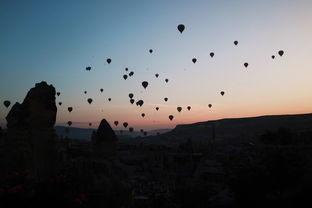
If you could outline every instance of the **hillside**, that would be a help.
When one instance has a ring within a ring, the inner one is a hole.
[[[298,114],[294,115],[271,115],[255,117],[237,118],[230,118],[211,121],[200,122],[191,124],[178,125],[171,131],[158,136],[152,136],[141,139],[141,142],[152,144],[161,144],[165,145],[170,144],[172,145],[180,143],[191,137],[195,141],[206,141],[208,139],[213,137],[213,131],[215,131],[215,136],[216,140],[241,139],[247,138],[250,139],[254,138],[264,133],[268,130],[275,131],[280,128],[287,128],[294,132],[302,132],[312,130],[312,114]]]

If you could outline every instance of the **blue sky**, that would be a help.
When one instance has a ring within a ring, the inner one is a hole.
[[[177,124],[229,117],[236,117],[269,114],[300,113],[311,112],[312,101],[311,90],[311,55],[312,45],[310,41],[312,33],[312,2],[279,0],[272,1],[111,1],[17,1],[2,0],[0,4],[0,70],[0,101],[9,100],[13,102],[21,102],[29,89],[42,80],[54,85],[62,94],[56,100],[64,102],[58,111],[57,122],[61,124],[71,119],[79,127],[91,122],[96,125],[104,116],[111,124],[114,120],[127,121],[135,128],[171,128]],[[135,94],[135,99],[143,99],[146,104],[141,108],[131,106],[127,95],[131,92]],[[0,124],[4,125],[8,110],[2,105],[0,109]],[[126,80],[122,79],[126,67],[135,72],[134,76]],[[269,57],[282,48],[286,54],[273,60]],[[181,106],[185,109],[187,105],[192,105],[192,111],[177,113],[176,107]],[[182,35],[176,28],[181,22],[187,27]],[[145,91],[140,84],[145,80],[149,81],[149,87]],[[91,96],[95,102],[90,106],[85,100]],[[70,115],[66,111],[67,106],[73,106],[74,110]],[[175,120],[169,123],[168,114],[176,115]],[[155,113],[154,106],[162,106],[159,112]],[[221,97],[219,91],[226,90],[226,96]],[[251,65],[246,69],[242,66],[245,61]],[[92,66],[91,72],[84,71],[86,66]],[[195,65],[190,60],[195,57],[199,60]],[[148,115],[143,119],[139,117],[143,111]],[[213,109],[207,109],[208,102],[213,104]],[[234,47],[233,40],[239,40],[238,46]],[[113,59],[111,65],[106,63],[107,58]],[[216,53],[212,60],[209,56],[210,52]],[[157,80],[154,76],[155,72],[161,74]],[[164,97],[170,98],[168,103],[163,102]],[[151,54],[147,53],[150,48],[155,51]],[[170,79],[169,83],[165,84],[164,78]],[[112,102],[107,101],[108,96],[112,98]],[[82,94],[84,90],[88,91],[87,95]],[[98,90],[104,88],[103,94]]]

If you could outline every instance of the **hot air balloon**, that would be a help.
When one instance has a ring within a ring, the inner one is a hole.
[[[164,101],[167,102],[168,100],[167,96],[166,98],[165,96]]]
[[[134,99],[130,99],[130,103],[132,104],[136,101]]]
[[[126,75],[127,74],[123,75],[124,80],[125,80],[129,77]]]
[[[114,121],[115,126],[118,126],[119,122],[118,121]]]
[[[223,96],[225,93],[226,92],[222,91],[219,93]]]
[[[128,71],[128,68],[125,68],[125,71]]]
[[[275,55],[272,55],[271,58],[274,59],[275,59]]]
[[[55,93],[58,95],[56,96],[60,96],[60,92]]]
[[[109,65],[111,63],[111,59],[109,58],[106,60]]]
[[[141,107],[144,103],[144,101],[142,100],[140,100],[136,102],[136,105]]]
[[[90,71],[91,69],[91,67],[89,66],[85,68],[87,69],[85,70]]]
[[[247,68],[249,64],[246,62],[245,61],[244,66]]]
[[[89,123],[90,128],[92,125],[92,123]]]
[[[72,107],[68,107],[68,112],[72,112],[73,108]]]
[[[87,100],[90,105],[93,101],[91,98],[88,98]]]
[[[132,70],[129,74],[130,77],[134,75],[134,72]]]
[[[278,53],[280,56],[283,56],[284,52],[283,50],[279,50]]]
[[[6,99],[3,103],[6,108],[8,108],[10,106],[11,102],[7,100]]]
[[[142,85],[144,88],[145,90],[148,85],[148,82],[147,81],[143,81],[142,84]]]
[[[165,79],[165,81],[167,84],[169,80],[167,79]]]
[[[154,51],[151,49],[149,49],[149,53],[152,53]]]
[[[180,112],[182,111],[182,107],[177,107],[177,111]]]
[[[145,113],[143,113],[140,115],[144,118],[145,117]]]
[[[124,128],[127,128],[128,124],[129,123],[125,122],[123,124]]]
[[[109,103],[111,100],[111,98],[108,98]]]
[[[101,94],[103,91],[102,87],[100,90]]]
[[[134,128],[130,127],[129,130],[131,132],[133,132]]]
[[[87,94],[87,91],[84,91],[84,94]]]
[[[171,122],[173,120],[174,116],[173,115],[169,115],[168,117],[170,120]]]
[[[68,121],[67,123],[69,127],[70,126],[72,125],[72,121]]]
[[[158,111],[159,109],[159,107],[154,108]]]
[[[192,61],[194,64],[196,63],[197,59],[195,58],[193,58]]]
[[[158,78],[159,76],[158,72],[157,74],[156,72],[155,77]]]
[[[182,35],[183,30],[184,32],[185,26],[183,24],[179,24],[177,27],[177,28]]]
[[[62,104],[62,102],[57,103],[61,106]]]
[[[133,93],[129,93],[129,95],[128,95],[131,100],[134,96]]]
[[[235,39],[234,44],[237,45],[238,43],[237,39],[236,41]]]
[[[208,107],[211,108],[212,106],[212,104],[208,104]]]
[[[142,129],[140,129],[140,132],[143,133],[145,131]]]
[[[191,106],[187,106],[188,111],[192,110],[191,109]]]
[[[212,51],[210,54],[211,58],[215,57],[214,56],[214,53]]]

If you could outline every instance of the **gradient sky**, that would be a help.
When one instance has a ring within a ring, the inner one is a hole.
[[[254,116],[270,114],[285,114],[308,113],[312,112],[312,1],[273,0],[244,0],[193,1],[187,0],[125,1],[39,0],[0,0],[0,101],[22,102],[28,90],[37,83],[44,80],[61,92],[61,96],[57,98],[57,102],[62,101],[63,105],[58,107],[57,124],[63,124],[69,120],[73,121],[73,126],[86,127],[90,121],[96,127],[101,119],[105,118],[112,124],[115,119],[121,122],[126,121],[137,130],[141,128],[148,129],[171,128],[178,124],[210,120],[222,118]],[[141,108],[130,104],[128,95],[131,91],[136,99],[142,99],[146,102]],[[5,117],[9,110],[0,105],[0,125],[5,126]],[[125,67],[134,72],[134,76],[125,81],[122,77],[125,73]],[[187,27],[181,35],[176,28],[181,22]],[[145,91],[140,83],[145,80],[150,83]],[[285,51],[284,57],[279,57],[276,53],[281,49]],[[71,105],[75,110],[69,114],[66,109]],[[183,106],[181,114],[176,111],[177,106]],[[87,102],[88,97],[94,98],[91,106]],[[112,58],[112,64],[106,64],[106,58]],[[169,113],[176,118],[170,122],[168,118]],[[86,65],[93,67],[90,72],[85,70]],[[187,105],[193,106],[190,112],[185,109]],[[198,60],[195,65],[191,61],[194,56]],[[250,63],[246,70],[243,66],[244,62]],[[234,46],[233,40],[239,40],[238,46]],[[209,52],[215,52],[214,58],[210,58]],[[170,98],[166,104],[163,100],[164,96]],[[147,115],[144,119],[139,115],[143,112]],[[225,90],[225,97],[220,95],[221,90]],[[155,51],[151,54],[147,52],[150,48]],[[154,73],[159,73],[159,79],[155,78]],[[206,106],[210,103],[214,106],[210,109]],[[169,83],[165,83],[164,78],[169,78]],[[160,107],[159,111],[154,110],[156,106]],[[103,93],[99,93],[101,88],[105,89]],[[82,94],[87,89],[88,95]],[[277,56],[273,61],[271,55]],[[113,99],[108,103],[108,97]]]

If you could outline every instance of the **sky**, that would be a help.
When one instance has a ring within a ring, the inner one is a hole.
[[[162,0],[153,1],[145,0],[122,1],[68,0],[0,0],[0,124],[3,128],[6,123],[5,117],[10,109],[2,105],[3,101],[22,102],[28,90],[37,83],[43,81],[53,85],[61,94],[55,101],[64,103],[57,110],[57,125],[65,125],[70,119],[75,127],[87,127],[90,121],[95,128],[104,117],[115,129],[124,129],[120,125],[116,127],[112,124],[116,119],[121,123],[127,121],[135,130],[144,129],[174,128],[178,124],[191,123],[226,118],[281,114],[312,113],[312,41],[312,1],[306,0],[293,1],[289,0],[220,0],[216,1]],[[135,100],[143,99],[145,103],[141,108],[129,103],[128,93],[133,93]],[[185,24],[185,31],[181,34],[177,29],[178,24]],[[133,76],[124,81],[123,76],[131,71],[135,72]],[[145,89],[141,86],[142,81],[149,81],[149,86]],[[281,57],[277,54],[280,49],[286,53]],[[91,105],[86,102],[88,98],[94,99]],[[70,113],[66,110],[70,105],[74,110]],[[175,115],[172,121],[168,120],[168,115]],[[106,61],[107,57],[113,59],[109,65]],[[208,55],[212,52],[216,53],[213,59]],[[91,72],[84,69],[88,66],[92,66]],[[176,111],[178,106],[182,106],[182,112]],[[247,68],[243,67],[244,62],[250,63]],[[234,39],[239,42],[236,47],[233,43]],[[221,96],[219,91],[224,91],[225,95]],[[168,97],[168,102],[163,101],[164,97]],[[191,106],[191,110],[187,111],[186,106]],[[141,113],[146,113],[145,117],[141,118]],[[191,62],[193,58],[197,59],[196,63]],[[153,49],[153,53],[149,54],[149,49]],[[155,111],[157,105],[161,110]],[[212,104],[212,108],[208,108],[208,104]],[[125,71],[126,66],[130,71]],[[154,77],[157,72],[159,77]],[[113,101],[108,101],[109,96]],[[167,77],[169,82],[165,83]]]

